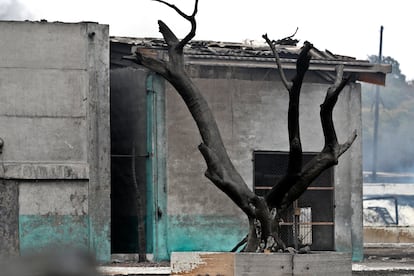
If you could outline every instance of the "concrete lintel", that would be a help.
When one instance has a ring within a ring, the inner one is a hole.
[[[37,180],[44,179],[89,179],[89,165],[86,163],[34,163],[12,162],[4,162],[3,165],[4,172],[3,177],[5,179]]]

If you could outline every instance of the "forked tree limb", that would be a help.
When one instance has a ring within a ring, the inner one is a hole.
[[[179,8],[174,5],[163,0],[152,0],[163,4],[164,4],[173,9],[182,17],[188,20],[191,20],[191,18],[194,18],[197,12],[198,8],[198,0],[195,1],[195,6],[193,14],[191,15],[190,16],[181,11]]]
[[[332,116],[334,108],[338,99],[339,94],[343,91],[344,87],[348,84],[350,77],[343,78],[343,66],[338,66],[336,69],[336,79],[333,85],[328,88],[324,102],[321,105],[320,115],[323,132],[325,139],[324,149],[319,153],[304,166],[296,181],[282,199],[280,206],[281,211],[285,209],[304,192],[311,183],[314,180],[325,170],[337,164],[338,162],[338,158],[350,147],[357,137],[356,129],[344,144],[339,144],[337,138]]]
[[[300,134],[299,115],[299,105],[300,93],[304,77],[309,67],[311,57],[309,53],[313,46],[312,44],[306,41],[303,46],[296,63],[296,74],[292,81],[292,82],[287,81],[281,62],[281,60],[273,42],[268,37],[265,33],[263,37],[271,49],[274,55],[280,77],[289,94],[288,124],[289,142],[290,147],[289,152],[289,157],[287,173],[288,175],[293,176],[301,171],[302,165],[302,150]],[[285,187],[285,190],[289,187]]]
[[[351,76],[343,77],[343,72],[344,68],[343,64],[336,67],[336,79],[333,85],[328,88],[325,99],[321,106],[320,115],[323,132],[325,139],[325,143],[324,147],[329,149],[332,145],[335,149],[335,158],[337,159],[344,151],[339,149],[342,147],[344,149],[348,149],[353,142],[357,138],[356,129],[346,143],[342,145],[338,144],[338,142],[332,116],[334,108],[337,102],[338,98],[340,94],[343,90],[345,86],[350,82]]]
[[[187,15],[175,6],[162,0],[154,0],[170,7],[187,20],[191,22],[191,29],[184,39],[179,40],[172,30],[161,20],[158,21],[159,29],[167,44],[168,48],[168,61],[160,61],[143,55],[138,49],[136,55],[136,62],[145,66],[159,74],[169,81],[184,101],[197,125],[202,141],[198,148],[204,158],[207,165],[205,176],[227,195],[240,209],[246,213],[248,217],[255,217],[259,213],[269,211],[267,210],[261,210],[262,206],[258,197],[253,191],[251,191],[235,168],[229,157],[225,147],[215,119],[210,108],[198,88],[193,82],[185,70],[183,47],[195,36],[196,27],[195,16],[197,13],[198,0],[196,0],[194,10],[191,15]]]
[[[336,146],[338,143],[337,137],[334,125],[332,118],[333,109],[338,99],[338,96],[350,79],[351,77],[343,78],[343,72],[344,66],[340,65],[336,67],[336,78],[334,84],[329,87],[326,94],[324,102],[321,104],[320,115],[322,127],[325,139],[325,146],[330,145]]]
[[[321,120],[323,127],[325,139],[325,145],[321,153],[302,168],[302,151],[299,128],[299,104],[300,92],[305,74],[309,68],[310,58],[309,52],[313,45],[306,41],[297,60],[296,74],[291,83],[287,81],[278,55],[272,42],[268,43],[274,53],[282,81],[289,92],[288,126],[290,150],[287,174],[279,184],[274,186],[266,198],[259,197],[250,189],[235,168],[227,153],[215,119],[211,110],[202,94],[186,72],[184,61],[184,46],[195,36],[196,28],[195,16],[198,9],[198,0],[195,0],[195,6],[192,15],[187,15],[175,6],[163,0],[154,0],[170,7],[191,23],[191,31],[180,41],[172,30],[162,21],[158,21],[159,29],[167,44],[168,54],[168,60],[160,60],[145,56],[138,48],[135,62],[142,65],[163,76],[177,91],[185,103],[197,125],[202,141],[198,147],[207,165],[205,176],[221,190],[248,216],[249,224],[249,232],[246,242],[245,251],[258,251],[277,250],[283,243],[278,236],[278,230],[275,230],[275,212],[271,209],[276,206],[280,211],[291,204],[323,170],[336,163],[339,156],[346,151],[355,139],[355,135],[342,145],[338,144],[332,120],[332,111],[335,105],[339,94],[349,80],[343,80],[341,70],[339,67],[335,83],[328,91],[324,102],[321,106]],[[267,34],[263,36],[268,41]]]
[[[162,0],[154,0],[156,1],[165,4],[178,12],[183,17],[191,22],[191,31],[180,41],[169,27],[162,21],[158,22],[160,30],[168,46],[168,61],[157,62],[151,59],[145,59],[138,49],[136,62],[148,67],[161,75],[169,81],[184,101],[197,125],[202,140],[199,149],[207,165],[205,176],[229,197],[248,217],[250,226],[249,234],[246,244],[245,251],[254,251],[261,250],[259,244],[265,244],[265,247],[276,246],[273,244],[267,244],[269,240],[277,241],[281,240],[277,236],[273,237],[272,226],[272,222],[269,209],[264,198],[257,196],[247,185],[235,168],[229,157],[220,134],[217,124],[210,108],[198,88],[193,82],[185,70],[184,57],[184,46],[194,37],[196,29],[195,16],[197,12],[197,6],[198,0],[196,0],[193,15],[186,15],[176,7]]]
[[[291,83],[284,80],[285,75],[281,66],[280,58],[273,44],[266,35],[263,36],[273,51],[282,81],[289,92],[288,128],[289,134],[289,143],[290,147],[288,168],[285,176],[276,184],[272,188],[266,196],[266,202],[270,208],[275,207],[278,209],[278,214],[282,212],[305,191],[312,181],[326,169],[338,163],[339,156],[343,154],[352,144],[356,137],[356,132],[354,132],[345,144],[338,144],[336,132],[332,118],[332,114],[340,93],[350,80],[351,77],[343,78],[343,66],[336,66],[336,77],[334,82],[327,90],[325,99],[321,106],[320,116],[325,142],[323,150],[314,158],[302,168],[302,152],[299,127],[299,101],[301,88],[305,74],[309,68],[310,58],[309,52],[313,46],[309,42],[305,42],[297,60],[296,67],[296,74]]]
[[[309,67],[311,57],[309,53],[313,46],[310,42],[305,42],[298,57],[296,64],[296,74],[291,83],[287,82],[281,63],[280,58],[276,50],[274,45],[265,33],[263,37],[273,51],[278,68],[279,74],[283,82],[289,93],[288,122],[289,144],[289,157],[286,175],[277,183],[273,186],[271,190],[266,196],[267,203],[272,207],[280,207],[279,205],[283,197],[297,180],[298,175],[302,169],[302,155],[303,155],[300,135],[299,114],[299,104],[301,88],[305,74]]]
[[[198,0],[195,0],[195,4],[194,7],[193,12],[191,15],[187,15],[174,5],[162,0],[152,0],[164,4],[173,9],[182,17],[191,23],[191,29],[189,33],[180,41],[179,41],[177,49],[181,49],[182,50],[185,45],[195,36],[196,32],[196,22],[195,17],[198,11]],[[164,34],[160,29],[160,32]],[[162,24],[166,26],[168,25],[164,24]]]

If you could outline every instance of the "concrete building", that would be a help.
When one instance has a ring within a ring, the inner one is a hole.
[[[120,121],[122,110],[130,110],[139,105],[147,108],[136,117],[147,116],[147,128],[140,131],[147,133],[140,149],[147,147],[146,185],[147,227],[145,242],[157,258],[166,259],[172,251],[228,251],[246,235],[247,221],[243,213],[203,176],[206,166],[197,148],[201,140],[197,128],[184,104],[172,87],[161,78],[141,67],[122,59],[139,47],[147,54],[162,58],[166,56],[165,45],[161,40],[147,40],[127,38],[112,38],[111,43],[111,81],[112,111]],[[206,98],[215,115],[226,146],[236,167],[250,187],[260,193],[284,172],[288,148],[287,119],[288,94],[279,79],[271,53],[268,49],[233,43],[225,43],[194,41],[186,49],[188,71]],[[361,139],[358,138],[348,152],[341,157],[338,165],[317,179],[298,202],[303,211],[311,212],[301,229],[307,234],[313,249],[352,252],[354,260],[361,260],[363,256],[362,211],[362,174]],[[345,72],[354,74],[355,80],[345,88],[335,109],[334,116],[339,138],[344,142],[354,129],[361,135],[361,93],[359,81],[383,84],[390,67],[376,65],[314,49],[310,68],[305,80],[301,97],[301,133],[306,160],[322,149],[324,141],[319,118],[319,106],[323,101],[327,88],[332,82],[336,64],[344,64]],[[292,76],[299,47],[286,45],[281,51],[283,66],[287,69],[288,78]],[[146,84],[146,105],[130,100],[119,105],[114,100],[123,98],[129,93],[137,93],[136,81]],[[134,194],[124,192],[118,199],[113,197],[112,209],[133,210],[133,205],[126,207],[127,202],[133,202]],[[286,235],[291,234],[291,221],[287,217]],[[112,89],[122,82],[122,89]],[[133,221],[123,214],[123,221]],[[123,225],[114,226],[126,230]],[[118,188],[113,185],[113,193]],[[128,152],[140,152],[132,149]],[[123,238],[129,237],[123,232]]]
[[[70,24],[34,22],[0,22],[1,47],[0,54],[0,136],[4,143],[0,157],[1,190],[0,211],[0,253],[9,255],[29,252],[51,246],[70,246],[90,249],[95,252],[99,260],[108,260],[110,256],[110,135],[109,112],[109,47],[108,26],[91,23]]]
[[[205,164],[197,149],[200,139],[197,129],[186,108],[172,87],[157,75],[123,58],[137,47],[143,47],[150,54],[162,57],[166,46],[159,40],[145,40],[108,37],[108,26],[91,23],[72,24],[21,22],[1,22],[0,34],[5,38],[1,43],[0,86],[1,103],[0,116],[0,136],[4,141],[0,170],[1,175],[0,230],[5,238],[0,241],[0,252],[4,254],[29,252],[53,245],[70,245],[92,250],[100,261],[107,261],[115,253],[152,254],[154,259],[168,259],[171,251],[229,251],[246,233],[247,220],[233,203],[203,176]],[[286,116],[288,99],[287,94],[277,75],[269,50],[238,44],[194,41],[187,49],[188,71],[206,97],[215,115],[231,158],[248,185],[259,192],[282,171],[288,145]],[[339,164],[316,183],[299,202],[300,206],[311,212],[310,242],[320,249],[352,252],[355,260],[362,259],[362,175],[361,142],[359,137],[348,152],[341,157]],[[355,128],[361,134],[360,80],[382,84],[391,68],[315,50],[311,53],[314,57],[304,83],[301,101],[301,121],[303,146],[308,158],[323,147],[323,137],[319,120],[319,107],[337,64],[343,64],[346,72],[353,73],[356,80],[345,88],[335,109],[334,118],[340,140],[344,141]],[[298,47],[286,46],[280,53],[289,78],[293,73]],[[287,220],[286,229],[292,228]]]

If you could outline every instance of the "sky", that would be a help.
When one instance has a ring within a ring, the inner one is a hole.
[[[403,0],[349,0],[345,1],[313,0],[280,1],[274,0],[199,0],[199,11],[197,15],[197,33],[194,39],[233,42],[241,42],[247,40],[264,41],[261,37],[265,32],[273,39],[280,39],[292,34],[299,28],[295,38],[300,40],[299,45],[308,40],[321,50],[327,49],[336,54],[351,56],[361,59],[366,59],[368,55],[379,54],[380,26],[384,25],[383,40],[383,55],[392,57],[399,62],[402,73],[406,75],[407,80],[414,80],[414,57],[413,53],[414,37],[410,29],[414,22],[414,14],[411,1]],[[70,22],[91,21],[110,25],[110,36],[151,37],[159,37],[157,19],[163,19],[179,37],[183,37],[190,29],[189,23],[178,15],[171,9],[159,3],[148,0],[0,0],[0,18],[10,20],[40,20]],[[194,0],[169,0],[188,14],[192,12]]]

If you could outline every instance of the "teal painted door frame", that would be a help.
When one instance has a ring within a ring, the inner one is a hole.
[[[146,83],[147,95],[147,147],[148,157],[146,163],[147,199],[146,240],[148,253],[153,253],[155,260],[168,260],[169,258],[167,239],[167,198],[166,175],[166,150],[165,115],[165,83],[163,78],[151,72],[147,77]]]

